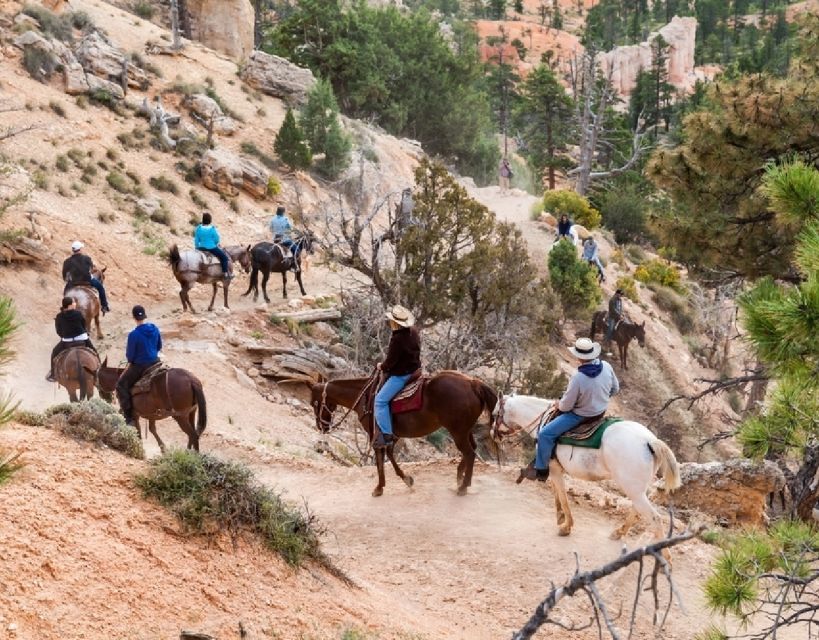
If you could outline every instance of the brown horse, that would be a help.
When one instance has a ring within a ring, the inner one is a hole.
[[[416,438],[426,436],[441,427],[447,428],[462,456],[457,470],[458,496],[464,496],[471,483],[476,445],[472,430],[476,422],[484,411],[493,412],[498,397],[491,388],[479,380],[454,371],[443,371],[429,378],[424,388],[423,406],[417,411],[398,414],[393,419],[394,432],[397,437]],[[374,420],[372,410],[372,399],[375,392],[376,378],[354,378],[334,380],[313,385],[311,391],[311,402],[315,412],[317,430],[326,433],[333,427],[331,423],[333,414],[338,404],[354,411],[372,441],[374,433]],[[372,496],[381,496],[385,485],[384,464],[385,449],[376,449],[376,462],[378,473],[378,485],[373,491]],[[404,474],[395,461],[392,444],[385,451],[397,475],[410,487],[413,483],[412,477]]]
[[[53,369],[56,381],[68,391],[71,403],[93,398],[97,371],[100,366],[100,360],[95,352],[85,347],[73,347],[58,354],[55,360]],[[76,392],[79,391],[79,398]]]
[[[100,319],[101,307],[97,291],[89,284],[77,284],[79,285],[70,286],[65,289],[64,295],[73,298],[77,304],[77,308],[83,315],[87,331],[91,331],[92,321],[95,325],[98,338],[102,339],[103,335],[100,325]],[[91,274],[104,283],[106,267],[100,269],[92,268]]]
[[[199,451],[199,439],[206,427],[207,420],[206,403],[202,385],[199,379],[185,369],[171,368],[153,378],[148,391],[133,393],[133,408],[137,429],[141,437],[141,431],[138,421],[140,417],[148,420],[149,429],[156,439],[161,451],[165,453],[165,447],[156,430],[155,421],[172,417],[188,437],[187,448]],[[107,367],[107,357],[98,370],[97,383],[101,394],[109,400],[124,369]]]
[[[191,250],[180,252],[176,244],[169,248],[169,258],[175,278],[181,284],[180,297],[184,311],[190,309],[191,313],[196,313],[189,298],[189,291],[195,283],[212,284],[212,297],[207,311],[212,311],[217,291],[218,284],[222,283],[224,294],[224,307],[229,309],[228,298],[228,291],[231,280],[225,279],[219,262],[214,260],[208,260],[209,254],[196,250]],[[231,245],[223,248],[232,262],[240,264],[246,273],[250,271],[250,246]]]
[[[616,327],[613,334],[613,338],[618,346],[620,362],[624,369],[628,371],[627,360],[628,345],[633,338],[637,338],[640,347],[645,347],[645,321],[639,325],[623,319]],[[602,331],[604,335],[607,329],[606,322],[607,311],[599,311],[594,313],[592,320],[590,332],[590,337],[593,341],[597,331]]]

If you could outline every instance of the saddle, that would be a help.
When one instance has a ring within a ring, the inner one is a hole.
[[[588,448],[599,449],[601,444],[602,438],[606,430],[611,425],[624,419],[617,417],[610,417],[602,414],[600,415],[591,417],[578,425],[558,438],[556,443]]]
[[[69,281],[65,283],[63,295],[66,295],[70,289],[81,289],[88,293],[88,294],[98,298],[99,296],[98,291],[89,283],[73,283]]]
[[[152,381],[158,376],[163,374],[170,370],[170,368],[162,362],[158,362],[145,371],[142,376],[133,386],[131,390],[132,395],[149,392],[151,387]]]
[[[201,265],[209,268],[214,265],[220,266],[219,259],[214,255],[208,252],[199,250],[195,250],[195,251],[199,258]]]
[[[54,362],[54,367],[56,372],[58,367],[62,365],[63,361],[67,358],[69,354],[75,353],[77,349],[79,349],[89,353],[98,359],[98,355],[91,349],[87,347],[80,345],[76,345],[68,348],[62,351],[55,357]]]
[[[393,399],[390,404],[390,409],[392,414],[396,414],[410,412],[420,410],[423,405],[423,392],[425,384],[430,377],[423,375],[422,369],[419,369],[411,375],[404,387]]]

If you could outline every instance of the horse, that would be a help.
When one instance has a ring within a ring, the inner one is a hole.
[[[212,311],[217,291],[218,284],[222,283],[224,294],[224,307],[229,309],[228,294],[230,280],[224,278],[224,274],[218,261],[207,261],[206,256],[211,255],[197,250],[188,250],[180,252],[176,244],[169,248],[169,258],[174,276],[181,285],[180,296],[183,307],[183,312],[189,308],[191,312],[195,313],[188,293],[194,283],[212,284],[213,291],[208,311]],[[232,245],[223,248],[233,262],[240,264],[247,274],[250,269],[249,246]]]
[[[97,372],[100,366],[100,360],[95,352],[85,347],[74,347],[58,353],[54,363],[54,376],[57,382],[67,390],[71,403],[90,399],[94,396],[94,389]]]
[[[71,297],[76,301],[77,309],[82,313],[85,323],[86,329],[90,332],[92,325],[92,321],[95,325],[98,339],[102,339],[103,335],[100,325],[100,319],[101,307],[99,297],[97,291],[89,284],[78,284],[74,285],[66,285],[64,296]],[[95,267],[91,271],[91,275],[95,277],[102,283],[104,283],[106,267],[99,269]]]
[[[246,296],[253,292],[253,301],[257,302],[259,293],[258,272],[262,271],[262,281],[261,286],[265,303],[271,302],[265,289],[271,272],[278,272],[282,273],[283,289],[283,298],[287,299],[287,271],[293,270],[302,295],[306,295],[302,280],[301,258],[304,252],[312,253],[315,239],[312,233],[308,231],[298,237],[291,248],[291,255],[286,257],[282,245],[269,242],[261,242],[252,247],[251,254],[251,262],[252,268],[248,290],[242,295]]]
[[[458,496],[465,496],[471,483],[475,457],[476,443],[472,430],[477,420],[485,410],[491,413],[497,401],[497,395],[489,386],[479,380],[454,371],[442,371],[428,379],[423,390],[423,405],[419,410],[395,415],[393,419],[395,436],[413,438],[423,437],[442,427],[446,428],[462,456],[457,470]],[[372,410],[372,400],[376,392],[377,377],[338,379],[311,385],[311,402],[315,414],[317,430],[325,434],[337,425],[331,425],[332,416],[338,405],[355,411],[371,442],[376,428]],[[382,496],[385,484],[384,465],[385,449],[375,450],[379,483],[372,493],[374,497]],[[397,476],[408,486],[412,486],[414,482],[411,476],[405,475],[394,458],[393,445],[389,445],[386,452]]]
[[[639,325],[623,319],[615,328],[613,334],[613,338],[618,346],[620,362],[624,369],[628,371],[627,360],[628,345],[633,338],[637,338],[638,343],[641,348],[645,346],[645,321]],[[598,311],[593,314],[590,332],[590,337],[593,341],[597,330],[603,331],[604,335],[607,330],[606,321],[607,312],[603,311]]]
[[[133,393],[133,409],[137,430],[141,438],[141,431],[138,420],[140,417],[148,420],[149,429],[156,439],[161,451],[165,453],[165,445],[157,433],[155,425],[156,421],[172,417],[188,437],[187,448],[199,451],[199,439],[206,427],[207,421],[206,401],[201,381],[193,374],[182,368],[170,368],[153,378],[148,391]],[[102,396],[109,400],[124,369],[107,367],[107,356],[98,370],[97,385]]]
[[[679,467],[673,451],[642,424],[626,420],[612,423],[604,433],[599,449],[557,444],[554,458],[550,461],[549,470],[554,494],[559,535],[568,537],[574,524],[564,482],[564,473],[577,478],[596,481],[611,479],[631,501],[633,507],[623,524],[612,532],[611,538],[617,540],[623,537],[642,515],[649,522],[658,539],[665,538],[665,533],[660,516],[645,495],[659,470],[666,490],[671,491],[681,486]],[[557,401],[522,395],[502,396],[493,414],[492,435],[496,442],[505,433],[537,427]]]

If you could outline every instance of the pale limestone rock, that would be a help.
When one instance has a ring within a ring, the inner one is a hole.
[[[305,102],[307,94],[316,81],[312,71],[298,66],[283,58],[258,51],[253,51],[241,72],[242,79],[250,86],[266,94],[283,99],[291,99],[299,104]]]
[[[120,100],[124,98],[124,93],[120,85],[87,73],[86,77],[89,87],[89,91],[94,91],[99,89],[104,90],[111,94],[115,98]]]
[[[781,470],[771,461],[755,462],[745,459],[736,459],[723,462],[697,463],[684,463],[679,466],[683,485],[669,496],[663,492],[659,492],[661,502],[674,505],[677,509],[694,510],[713,516],[729,524],[743,524],[762,525],[766,520],[766,498],[771,493],[779,490],[785,485],[785,478]]]
[[[241,158],[240,162],[242,171],[242,186],[243,190],[256,199],[264,199],[267,194],[268,183],[270,176],[266,169],[257,163],[247,158]]]
[[[250,0],[187,0],[187,6],[191,24],[191,36],[210,48],[226,54],[236,60],[242,60],[250,54],[254,46],[254,12]]]
[[[124,52],[106,40],[100,33],[95,31],[85,36],[77,46],[74,53],[86,72],[107,80],[116,79],[118,82],[122,75],[126,58]],[[145,88],[149,84],[146,72],[133,65],[128,65],[128,85],[135,88]]]
[[[240,188],[255,198],[260,199],[266,196],[269,173],[258,164],[248,159],[239,157],[227,150],[222,148],[207,151],[201,161],[201,167],[203,183],[206,187],[232,197],[238,195]]]
[[[213,117],[213,127],[214,133],[222,135],[233,135],[238,128],[236,122],[231,118],[224,115],[222,110],[218,103],[207,95],[201,94],[195,94],[185,99],[185,103],[192,113],[196,114],[206,126]]]

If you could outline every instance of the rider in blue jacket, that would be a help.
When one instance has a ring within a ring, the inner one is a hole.
[[[129,333],[127,342],[126,355],[128,366],[117,382],[116,389],[121,411],[128,425],[134,426],[134,421],[131,390],[133,386],[149,368],[159,362],[159,352],[162,348],[161,334],[157,326],[152,323],[145,323],[146,313],[144,307],[137,305],[132,308],[132,314],[137,326]]]
[[[212,224],[212,217],[210,213],[204,212],[202,216],[202,223],[196,227],[194,235],[194,249],[212,254],[218,258],[226,280],[235,277],[232,272],[230,259],[226,252],[219,246],[220,240],[220,236],[217,229]]]

